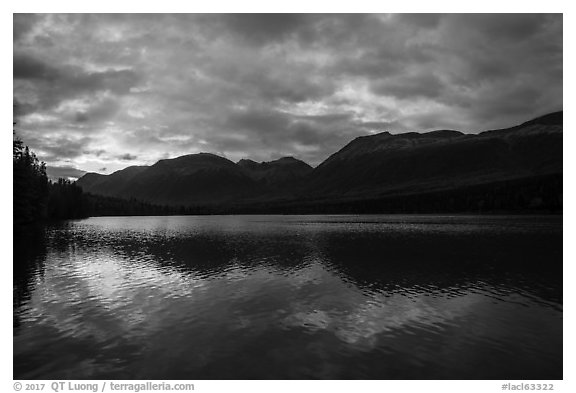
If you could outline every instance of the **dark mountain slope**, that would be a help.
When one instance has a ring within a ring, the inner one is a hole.
[[[320,198],[371,198],[391,194],[405,194],[450,189],[498,181],[544,175],[562,172],[562,125],[554,124],[562,119],[561,115],[552,114],[509,129],[490,131],[476,135],[468,135],[455,131],[438,131],[424,134],[410,133],[395,135],[385,133],[357,138],[325,161],[315,169],[303,188],[302,195]]]
[[[93,173],[87,173],[78,180],[76,184],[80,186],[85,192],[93,193],[108,196],[115,196],[123,194],[125,188],[132,178],[147,169],[147,166],[131,166],[108,175],[104,175]]]
[[[85,174],[76,181],[76,184],[82,188],[86,192],[92,192],[92,189],[96,188],[104,181],[108,178],[108,176],[96,173],[89,172]]]
[[[312,172],[313,168],[309,165],[292,157],[284,157],[274,161],[258,163],[254,161],[245,159],[239,161],[237,165],[241,167],[247,175],[254,180],[275,188],[280,188],[292,185],[300,180]]]
[[[221,157],[208,153],[201,153],[182,156],[177,158],[161,160],[149,167],[144,167],[140,170],[132,172],[122,178],[115,174],[109,176],[110,179],[101,179],[94,183],[91,176],[86,183],[83,176],[77,183],[86,191],[101,195],[108,195],[125,198],[134,198],[153,203],[171,205],[213,204],[233,201],[258,189],[257,184],[249,177],[233,162]],[[117,186],[116,179],[122,186]]]

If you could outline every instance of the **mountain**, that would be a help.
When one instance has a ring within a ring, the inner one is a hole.
[[[204,205],[208,212],[237,213],[405,212],[474,211],[481,208],[496,211],[515,211],[535,208],[559,210],[562,204],[562,179],[563,113],[557,112],[509,128],[468,134],[452,130],[440,130],[424,133],[411,132],[400,134],[383,133],[358,137],[329,157],[316,168],[292,157],[259,163],[244,158],[237,163],[210,153],[193,154],[159,161],[150,167],[130,167],[107,176],[88,172],[76,183],[89,193],[125,198],[134,198],[157,204],[196,206],[201,213]]]
[[[125,198],[134,198],[152,203],[172,205],[214,204],[233,200],[244,197],[258,188],[256,182],[246,175],[241,168],[231,161],[210,153],[200,153],[187,155],[171,159],[161,160],[149,167],[130,167],[107,176],[92,174],[86,174],[76,182],[85,191],[95,194]]]
[[[81,177],[76,183],[78,185],[86,192],[108,196],[116,196],[123,195],[126,187],[132,178],[147,169],[147,166],[131,166],[115,172],[107,176],[95,173],[88,173]]]
[[[511,128],[484,132],[476,135],[446,130],[423,133],[408,133],[393,135],[387,132],[374,135],[358,137],[319,165],[308,179],[301,195],[311,198],[375,198],[390,195],[410,194],[443,190],[507,180],[527,178],[562,173],[562,112],[541,117]]]
[[[292,157],[284,157],[273,161],[258,163],[252,160],[246,159],[241,160],[236,164],[241,167],[248,176],[257,181],[269,186],[278,187],[284,187],[292,185],[302,179],[313,171],[312,167],[306,163]]]

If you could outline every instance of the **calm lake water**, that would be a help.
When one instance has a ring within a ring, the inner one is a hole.
[[[182,217],[107,217],[68,221],[42,230],[15,244],[14,289],[14,379],[352,379],[562,379],[562,217],[409,216],[186,216]]]

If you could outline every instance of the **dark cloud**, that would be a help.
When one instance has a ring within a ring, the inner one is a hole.
[[[26,134],[23,138],[26,142],[32,146],[37,146],[38,151],[40,158],[48,162],[74,159],[83,156],[87,146],[89,146],[91,139],[90,137],[73,138],[68,135],[59,135],[48,138],[43,138],[42,136],[33,134]]]
[[[435,75],[431,73],[424,73],[416,75],[402,75],[398,77],[375,82],[371,87],[374,94],[392,96],[401,99],[434,98],[440,97],[445,87],[443,82]]]
[[[546,24],[548,19],[548,15],[536,14],[471,14],[469,15],[454,15],[450,16],[451,21],[457,26],[462,29],[471,30],[491,38],[502,40],[507,40],[516,43],[529,40],[541,30]]]
[[[138,159],[138,156],[129,154],[130,153],[128,153],[118,156],[118,160],[119,159],[123,161],[132,161]]]
[[[120,109],[120,104],[116,99],[108,98],[100,102],[94,103],[90,105],[83,111],[79,111],[74,114],[74,120],[78,123],[84,123],[91,122],[92,124],[107,120],[113,117]]]
[[[390,15],[368,14],[177,14],[173,15],[105,14],[15,14],[14,19],[14,111],[21,137],[52,166],[71,166],[92,171],[105,167],[115,171],[130,164],[150,164],[159,158],[204,151],[216,152],[232,159],[251,158],[261,161],[287,154],[317,164],[356,136],[383,131],[397,132],[452,128],[471,133],[510,125],[562,108],[563,63],[562,14],[412,14]]]
[[[284,39],[289,35],[297,33],[300,28],[306,25],[306,21],[310,17],[306,14],[230,14],[222,16],[223,25],[232,32],[252,42],[259,44]]]
[[[329,125],[331,124],[335,124],[343,122],[347,122],[351,120],[353,113],[326,113],[328,114],[316,115],[295,115],[294,118],[300,120],[316,122]]]
[[[35,23],[38,21],[39,17],[33,14],[14,14],[13,23],[13,39],[15,42],[18,41],[29,33],[32,29]]]
[[[61,77],[60,73],[58,70],[43,62],[30,56],[20,54],[16,54],[13,59],[13,73],[14,79],[38,79],[42,80],[53,81]]]
[[[29,104],[20,102],[15,96],[13,106],[13,115],[15,120],[16,120],[20,117],[30,113],[33,113],[36,109],[34,106]]]
[[[99,91],[109,91],[116,94],[128,94],[132,88],[137,86],[139,81],[139,76],[131,70],[111,70],[100,72],[88,72],[76,67],[62,67],[61,71],[44,79],[53,84],[59,83],[57,86],[50,86],[57,91],[70,94],[72,96],[88,93],[95,93]]]
[[[416,26],[421,28],[430,29],[437,27],[443,17],[443,14],[425,14],[421,13],[419,14],[400,14],[395,16],[399,21],[399,23],[405,23]]]
[[[322,83],[308,79],[304,74],[295,75],[290,75],[274,76],[254,75],[251,81],[244,81],[244,83],[248,82],[250,86],[255,86],[260,97],[265,100],[281,100],[295,103],[319,99],[330,95],[334,92],[334,87],[331,83],[327,82]]]
[[[104,89],[119,93],[125,93],[138,84],[139,77],[135,72],[126,69],[120,70],[109,70],[98,72],[91,72],[83,69],[77,66],[50,64],[34,57],[24,54],[15,54],[13,60],[13,70],[14,79],[24,79],[39,80],[59,84],[59,88],[64,87],[92,92]]]
[[[24,89],[28,86],[34,86],[34,95],[30,97],[34,103],[26,102],[26,98],[21,99],[20,105],[40,109],[47,109],[56,107],[64,101],[88,95],[93,98],[98,92],[105,92],[115,95],[125,95],[130,93],[131,89],[137,87],[141,79],[137,73],[129,69],[98,71],[88,71],[78,66],[50,64],[35,57],[24,54],[14,54],[14,79],[23,83],[22,88]],[[110,98],[106,103],[98,109],[93,109],[94,113],[78,113],[75,120],[81,122],[88,120],[88,116],[98,119],[107,113],[111,113],[116,109]]]
[[[86,155],[92,155],[98,157],[99,157],[107,152],[106,151],[102,149],[99,149],[95,150],[87,150],[83,151],[83,154]]]
[[[243,130],[245,134],[253,135],[273,147],[276,142],[291,142],[303,145],[320,145],[326,138],[333,137],[339,128],[350,126],[350,114],[333,114],[313,116],[301,116],[288,114],[283,112],[258,109],[254,109],[232,114],[226,121],[227,127],[233,130]]]
[[[317,125],[316,123],[310,122],[294,122],[290,128],[291,134],[291,139],[297,142],[303,146],[320,147],[326,139],[327,136],[325,130]]]
[[[352,58],[344,59],[337,64],[334,71],[336,74],[343,73],[353,76],[382,78],[398,72],[402,69],[403,64],[402,59],[392,56],[387,53],[382,53],[377,50],[367,50],[356,58]]]
[[[493,115],[506,125],[513,125],[517,122],[522,122],[527,113],[535,113],[535,117],[555,110],[549,102],[545,102],[538,87],[523,83],[519,86],[510,87],[492,91],[492,96],[480,96],[474,103],[475,107],[470,109],[471,116],[478,122]],[[495,128],[499,126],[494,124]]]
[[[290,120],[288,115],[277,111],[273,111],[258,109],[253,110],[247,110],[239,112],[234,112],[229,115],[226,121],[227,125],[230,129],[239,129],[248,132],[255,132],[261,134],[277,133],[283,131],[288,127]]]

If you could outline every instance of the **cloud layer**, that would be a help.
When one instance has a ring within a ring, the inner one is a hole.
[[[71,169],[70,176],[86,171],[116,170],[130,165],[151,164],[157,159],[204,151],[237,159],[271,160],[288,154],[316,165],[356,136],[382,131],[399,132],[449,128],[472,132],[508,126],[562,108],[562,15],[523,14],[487,15],[378,15],[374,14],[328,15],[309,14],[121,15],[38,15],[18,14],[14,15],[14,95],[18,134],[51,166]]]

